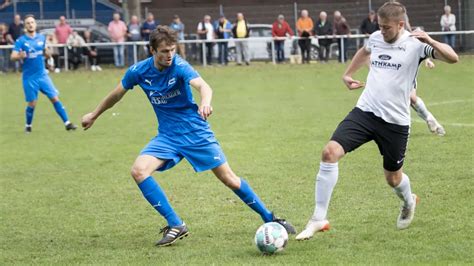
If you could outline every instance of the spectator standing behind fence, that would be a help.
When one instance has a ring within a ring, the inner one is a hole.
[[[314,30],[316,36],[329,36],[333,35],[333,29],[331,24],[327,19],[327,14],[325,11],[321,11],[319,17]],[[330,51],[330,45],[332,44],[333,40],[334,39],[318,39],[319,47],[319,49],[318,53],[320,62],[328,62],[329,55]]]
[[[274,39],[275,48],[277,57],[277,62],[279,63],[284,62],[285,58],[284,50],[285,46],[285,41],[288,37],[292,37],[294,34],[291,28],[287,22],[285,20],[284,15],[280,14],[279,16],[278,14],[277,20],[273,23],[272,28],[272,36]]]
[[[59,63],[59,51],[58,47],[54,46],[58,44],[58,42],[55,34],[48,34],[46,37],[46,45],[49,49],[51,53],[51,57],[47,59],[47,68],[52,72],[58,73],[60,72]]]
[[[455,27],[456,19],[455,15],[451,13],[451,7],[447,4],[444,8],[444,13],[441,17],[440,23],[442,30],[446,32],[451,31],[456,31],[456,25]],[[454,49],[455,45],[455,35],[453,34],[445,34],[444,37],[444,42],[448,44]]]
[[[130,42],[134,42],[141,41],[141,27],[137,16],[133,15],[130,19],[130,22],[128,26],[127,36],[127,40]],[[132,45],[127,45],[127,51],[128,65],[132,65],[135,63],[134,56],[134,51],[136,46]]]
[[[83,52],[88,58],[91,65],[91,70],[94,71],[102,71],[102,68],[99,66],[98,61],[98,52],[96,46],[91,45],[93,46],[85,46],[83,50]],[[97,42],[97,40],[93,39],[91,32],[89,30],[85,30],[87,31],[84,31],[84,40],[86,44],[93,43]]]
[[[312,34],[312,31],[314,27],[313,21],[309,16],[309,14],[307,10],[302,10],[301,12],[301,16],[297,21],[297,28],[298,36],[302,38],[298,42],[299,45],[301,50],[302,56],[302,60],[303,64],[305,63],[309,63],[310,61],[311,40],[310,38]]]
[[[0,49],[0,73],[4,73],[8,72],[9,56],[9,50],[7,49]],[[7,35],[8,33],[8,28],[6,24],[2,23],[0,23],[0,45],[7,45],[8,43]]]
[[[205,45],[205,50],[204,52],[201,45],[200,49],[201,57],[201,62],[205,61],[204,60],[204,56],[206,56],[206,60],[207,64],[212,65],[213,42],[211,42],[214,38],[214,28],[211,22],[211,18],[209,15],[205,15],[203,19],[203,21],[199,22],[197,28],[197,33],[199,37],[199,39],[204,40],[206,40]]]
[[[215,25],[214,26],[217,39],[220,39],[227,40],[231,38],[232,24],[226,18],[224,14],[221,14],[218,20],[215,21]],[[228,42],[219,42],[217,43],[218,47],[218,60],[219,64],[223,65],[227,65],[228,63]]]
[[[109,23],[108,27],[108,31],[112,42],[119,43],[124,42],[127,32],[127,27],[125,23],[120,19],[120,14],[116,12],[113,15],[113,20]],[[114,45],[113,49],[114,53],[114,63],[116,67],[125,67],[124,58],[124,44],[117,44],[119,45]]]
[[[142,31],[141,29],[143,40],[148,42],[149,40],[150,33],[155,29],[156,29],[157,25],[156,21],[155,21],[153,13],[149,12],[145,21],[142,26]],[[145,48],[145,52],[147,56],[147,57],[151,56],[151,52],[150,51],[148,43]]]
[[[12,23],[9,25],[8,32],[7,36],[8,44],[13,45],[18,38],[22,35],[24,34],[24,27],[23,23],[19,14],[16,14]],[[14,64],[13,62],[15,72],[21,71],[20,70],[21,66],[21,62],[20,60],[18,61],[14,61]]]
[[[186,59],[186,55],[185,44],[181,42],[184,41],[184,33],[185,27],[184,23],[182,23],[179,16],[178,15],[174,15],[172,23],[170,24],[170,28],[174,30],[178,33],[178,37],[177,52],[183,59]]]
[[[83,38],[79,35],[77,31],[74,30],[69,36],[67,40],[68,58],[69,63],[72,65],[72,69],[75,70],[77,69],[82,60],[81,59],[83,47],[85,46],[85,42]]]
[[[340,11],[335,11],[334,14],[333,29],[333,33],[336,35],[350,35],[350,27],[346,20],[342,15]],[[344,55],[344,60],[345,62],[348,58],[347,52],[348,44],[348,39],[349,38],[346,37],[342,38],[338,38],[339,54],[339,62],[342,62],[342,55]]]
[[[375,11],[371,10],[368,15],[368,17],[363,20],[360,27],[361,33],[362,34],[364,34],[368,37],[366,38],[364,40],[364,46],[368,40],[368,38],[372,33],[380,29],[377,21],[377,17]]]
[[[58,44],[66,44],[67,40],[69,36],[72,32],[72,28],[70,26],[67,22],[65,16],[60,16],[59,19],[59,23],[55,28],[55,35],[58,42]],[[61,47],[59,50],[60,54],[60,56],[64,56],[64,48]],[[62,66],[58,65],[58,69]]]
[[[248,43],[247,38],[249,37],[250,31],[248,23],[243,14],[244,13],[237,13],[237,20],[233,26],[232,31],[234,38],[242,40],[235,43],[236,49],[236,55],[237,65],[242,65],[242,56],[246,65],[250,65],[250,59]]]

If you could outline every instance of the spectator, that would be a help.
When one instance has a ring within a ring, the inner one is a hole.
[[[133,15],[130,20],[130,24],[128,26],[128,31],[127,33],[128,41],[133,42],[141,41],[141,30],[138,18],[137,16]],[[135,63],[134,53],[136,45],[127,45],[127,49],[128,65],[131,65]]]
[[[447,4],[444,8],[444,13],[441,17],[440,23],[442,30],[447,32],[450,31],[456,31],[456,29],[455,22],[456,24],[456,19],[455,15],[451,13],[451,7]],[[448,44],[454,49],[455,45],[455,35],[453,34],[445,34],[444,37],[444,42]]]
[[[0,49],[0,73],[4,73],[8,72],[9,56],[9,50],[7,49]],[[7,45],[8,41],[7,37],[8,31],[7,25],[3,23],[0,23],[0,45]]]
[[[172,23],[171,22],[170,27],[178,33],[178,38],[177,51],[180,56],[184,59],[186,59],[186,55],[185,44],[180,41],[184,41],[184,32],[185,26],[181,21],[179,16],[178,15],[174,15]]]
[[[120,43],[125,41],[125,37],[127,33],[127,27],[125,23],[120,19],[120,14],[116,12],[113,15],[113,20],[109,23],[108,27],[108,31],[111,38],[111,42]],[[124,67],[125,63],[124,62],[124,44],[118,44],[113,47],[114,55],[114,63],[116,67]]]
[[[331,23],[327,20],[327,14],[325,11],[321,11],[314,31],[317,36],[329,36],[333,35],[332,27]],[[319,52],[318,50],[319,58],[320,62],[328,62],[329,55],[330,51],[330,46],[333,41],[334,40],[330,39],[324,38],[326,39],[318,39],[319,47]]]
[[[60,16],[59,20],[59,24],[56,26],[55,30],[55,34],[59,44],[66,44],[67,40],[69,36],[72,32],[73,31],[69,24],[67,22],[65,16]]]
[[[82,50],[85,45],[85,42],[83,38],[79,35],[77,31],[74,30],[69,36],[67,40],[68,53],[69,63],[72,64],[72,69],[75,70],[77,69],[82,60],[81,61]]]
[[[18,38],[24,33],[24,27],[23,23],[19,14],[14,15],[14,20],[9,26],[7,37],[8,43],[9,44],[13,45]],[[14,66],[15,72],[20,71],[21,67],[21,61],[19,60],[13,62]]]
[[[99,65],[98,62],[98,52],[96,46],[88,46],[84,47],[83,52],[88,58],[91,65],[91,70],[94,71],[102,71],[102,69]],[[93,39],[91,32],[89,30],[85,30],[87,31],[84,31],[84,40],[86,44],[97,42],[97,40]]]
[[[334,12],[333,33],[336,35],[350,35],[350,27],[347,22],[345,18],[342,16],[340,11],[336,11]],[[339,62],[342,62],[343,60],[342,56],[344,56],[344,60],[345,62],[348,58],[347,52],[348,44],[348,40],[348,37],[338,38],[339,54]]]
[[[301,12],[301,16],[297,21],[297,30],[299,37],[303,38],[298,41],[298,43],[300,47],[302,55],[302,62],[304,63],[308,63],[310,62],[311,40],[310,38],[312,34],[312,31],[314,27],[313,20],[310,18],[307,10],[302,10]]]
[[[156,29],[157,25],[155,21],[153,13],[149,12],[145,21],[142,26],[142,34],[143,40],[148,42],[149,40],[150,33],[155,29]],[[151,52],[150,51],[148,43],[145,48],[145,53],[149,56],[151,56]]]
[[[204,40],[206,40],[205,44],[206,48],[206,55],[204,54],[201,46],[201,62],[203,62],[204,58],[205,55],[206,57],[207,63],[207,64],[211,65],[212,63],[212,56],[213,44],[215,44],[211,41],[214,39],[214,30],[213,26],[210,21],[211,21],[211,17],[209,15],[205,15],[203,21],[199,22],[197,28],[197,33],[199,37],[199,39]]]
[[[367,37],[371,35],[374,32],[380,29],[377,21],[377,19],[375,11],[371,10],[368,15],[368,17],[363,20],[361,26],[360,25],[361,34],[365,34]],[[368,39],[369,38],[365,38],[364,41],[364,45],[365,45]]]
[[[215,22],[215,26],[214,26],[216,33],[217,39],[222,39],[227,40],[231,38],[232,25],[226,18],[224,14],[221,14],[219,19]],[[218,58],[219,64],[223,65],[227,65],[228,63],[228,42],[218,42]]]
[[[243,13],[237,13],[237,20],[233,26],[232,30],[234,38],[242,40],[235,43],[236,47],[236,55],[237,65],[242,65],[242,56],[246,65],[250,65],[250,58],[249,54],[248,41],[244,39],[249,37],[250,30],[249,27],[248,22],[244,17]]]
[[[53,72],[58,73],[60,72],[59,63],[59,51],[58,47],[52,46],[58,44],[58,42],[55,34],[48,34],[46,37],[46,42],[47,46],[50,51],[51,55],[47,60],[47,66],[50,71],[55,71]]]
[[[273,24],[272,27],[272,35],[274,39],[275,48],[277,56],[277,62],[280,63],[284,61],[285,60],[285,56],[284,51],[285,46],[284,44],[287,37],[292,37],[294,34],[290,26],[289,25],[285,20],[284,16],[281,13]]]

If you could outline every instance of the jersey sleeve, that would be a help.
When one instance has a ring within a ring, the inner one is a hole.
[[[373,45],[374,41],[373,43],[374,34],[371,34],[368,39],[364,47],[365,50],[370,53],[372,50]]]
[[[134,86],[138,84],[138,76],[137,69],[136,65],[133,65],[127,70],[121,82],[122,82],[122,86],[127,90],[132,90]]]
[[[188,63],[185,61],[183,60],[177,63],[179,68],[178,72],[178,76],[188,84],[192,79],[200,77],[200,76],[196,70]]]
[[[20,52],[21,48],[22,50],[23,43],[21,39],[22,38],[18,38],[15,42],[13,49],[13,51]]]

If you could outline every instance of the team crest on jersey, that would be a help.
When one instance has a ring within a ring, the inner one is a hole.
[[[171,78],[168,82],[168,86],[170,86],[176,83],[176,78],[175,77]]]
[[[390,60],[391,58],[391,56],[390,55],[382,54],[378,56],[379,59],[384,60]]]
[[[37,44],[41,46],[42,45],[45,43],[43,41],[39,41]]]

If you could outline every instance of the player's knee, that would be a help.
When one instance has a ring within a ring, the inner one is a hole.
[[[137,183],[141,182],[142,181],[148,177],[149,175],[144,167],[140,167],[139,165],[133,165],[131,171],[131,175]]]
[[[325,162],[331,163],[335,163],[339,160],[341,156],[340,153],[339,148],[334,145],[331,144],[333,143],[328,143],[330,144],[326,145],[322,152],[322,161]]]
[[[240,187],[240,179],[231,171],[226,171],[221,177],[221,181],[228,187],[233,190],[239,189]]]
[[[28,102],[28,104],[27,105],[32,108],[35,108],[36,107],[36,103],[38,102],[35,101],[31,101],[33,102]]]
[[[397,172],[386,172],[385,175],[386,180],[388,185],[392,187],[396,187],[400,184],[401,180],[402,174]]]

